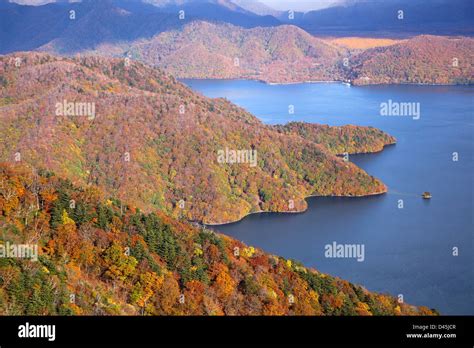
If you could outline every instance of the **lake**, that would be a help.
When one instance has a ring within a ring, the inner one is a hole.
[[[337,83],[312,83],[281,85],[270,85],[254,81],[232,80],[182,80],[191,88],[209,97],[224,97],[244,108],[268,124],[283,124],[290,121],[302,121],[333,125],[348,124],[374,126],[396,137],[398,141],[395,146],[389,146],[382,153],[350,156],[350,160],[371,174],[381,179],[390,189],[386,195],[358,198],[317,197],[308,199],[309,209],[303,214],[253,214],[236,223],[215,227],[221,232],[271,253],[298,260],[321,271],[362,285],[368,289],[397,296],[401,293],[405,302],[437,309],[443,314],[474,314],[473,181],[474,88],[465,86],[428,86],[400,85],[355,87]],[[365,258],[362,263],[353,258],[325,258],[325,246],[334,242],[341,244],[363,244],[365,249]],[[417,103],[420,109],[420,117],[404,116],[380,116],[381,104],[390,102]],[[434,197],[430,200],[422,200],[422,191],[430,191]]]

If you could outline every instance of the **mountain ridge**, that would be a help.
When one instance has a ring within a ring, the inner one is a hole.
[[[143,40],[132,45],[126,50],[133,57],[166,70],[179,78],[243,78],[256,79],[268,82],[292,82],[306,79],[308,75],[315,80],[328,80],[341,79],[340,70],[337,65],[337,61],[341,61],[344,50],[324,41],[313,37],[298,27],[287,25],[270,28],[243,29],[229,24],[218,24],[201,21],[196,21],[186,25],[181,29],[159,34],[150,40]],[[93,54],[105,55],[111,51],[109,46],[92,51]]]
[[[421,35],[386,46],[363,49],[350,49],[332,43],[332,40],[325,40],[314,37],[300,28],[292,25],[283,25],[276,27],[244,29],[228,24],[211,23],[203,21],[194,21],[179,29],[161,33],[149,39],[118,45],[104,45],[83,54],[114,56],[127,56],[164,69],[179,78],[252,79],[270,83],[289,83],[323,81],[338,81],[349,82],[355,85],[376,84],[424,83],[429,84],[472,84],[474,80],[474,55],[474,39],[463,37],[444,37],[429,35]]]

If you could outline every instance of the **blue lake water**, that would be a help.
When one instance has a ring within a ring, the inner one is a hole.
[[[224,97],[249,111],[268,124],[283,124],[290,121],[302,121],[334,125],[356,124],[374,126],[396,137],[397,145],[388,147],[382,153],[350,156],[350,160],[381,180],[390,188],[387,195],[358,198],[312,198],[308,200],[309,209],[303,214],[257,214],[249,216],[239,222],[217,227],[219,231],[269,252],[301,261],[306,265],[362,285],[371,290],[395,295],[402,294],[405,302],[437,309],[443,314],[474,314],[473,181],[474,88],[459,86],[373,86],[357,87],[334,83],[271,85],[253,81],[183,80],[187,85],[209,97]],[[328,258],[324,257],[324,245],[334,242],[345,244],[365,244],[365,260]],[[390,100],[397,102],[412,102],[420,104],[420,118],[387,116],[380,116],[380,104]],[[430,191],[434,197],[430,200],[423,200],[419,195],[424,191]],[[289,105],[294,106],[294,114],[289,113]],[[458,153],[458,161],[453,161],[453,153]],[[454,247],[458,248],[458,256],[453,256]],[[403,209],[398,207],[403,199]]]

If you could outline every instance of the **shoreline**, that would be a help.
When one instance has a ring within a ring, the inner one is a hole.
[[[345,81],[335,80],[309,80],[294,82],[270,82],[263,80],[254,80],[256,81],[264,83],[268,85],[285,85],[306,84],[323,84],[336,83],[340,84],[351,85],[351,83]]]
[[[474,86],[474,83],[466,83],[462,84],[458,83],[443,83],[445,84],[438,83],[440,84],[432,83],[416,83],[405,82],[401,83],[382,83],[352,84],[351,82],[351,86],[361,87],[366,86]]]
[[[395,142],[384,144],[381,149],[372,151],[362,152],[358,152],[350,153],[352,152],[347,152],[348,155],[353,156],[361,155],[376,154],[383,152],[383,150],[387,147],[394,146],[397,144],[396,140]],[[336,153],[338,154],[334,154],[339,157],[344,156],[344,153]]]
[[[266,213],[275,214],[300,214],[305,212],[308,210],[308,206],[305,210],[283,211],[266,211],[262,210],[258,211],[250,212],[244,215],[240,218],[228,222],[218,223],[202,223],[203,226],[213,226],[211,227],[233,224],[241,221],[250,215]],[[307,200],[309,198],[321,197],[344,198],[359,198],[375,196],[386,194],[389,192],[388,187],[385,190],[385,191],[370,193],[362,195],[314,195],[312,194],[304,197],[303,200]]]
[[[183,80],[193,80],[197,81],[202,80],[229,81],[253,81],[263,83],[267,85],[274,86],[282,85],[311,84],[328,84],[332,83],[343,84],[352,87],[375,86],[474,86],[474,83],[413,83],[409,82],[395,83],[362,83],[362,84],[350,82],[343,80],[305,80],[290,82],[273,82],[262,79],[256,78],[234,77],[224,78],[202,77],[199,78],[195,77],[180,77],[176,79],[183,83]]]
[[[247,217],[251,215],[264,213],[287,214],[300,214],[305,212],[309,209],[307,208],[303,210],[285,211],[267,211],[261,210],[247,213],[240,218],[228,222],[218,223],[200,223],[204,226],[221,226],[236,223],[241,221]],[[328,195],[324,196],[320,195],[314,195],[312,194],[304,197],[303,200],[307,203],[306,201],[308,198],[319,197],[349,198],[359,198],[368,197],[386,194],[389,192],[389,188],[384,184],[385,190],[380,192],[370,193],[362,195],[351,195],[353,196],[345,195]],[[377,151],[367,152],[360,152],[349,154],[352,155],[363,155],[380,153],[388,146],[392,146],[396,145],[396,141],[392,143],[385,144],[381,149]]]

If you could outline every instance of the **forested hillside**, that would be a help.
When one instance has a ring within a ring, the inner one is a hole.
[[[332,143],[280,132],[272,126],[265,125],[252,115],[224,99],[210,99],[197,94],[166,73],[126,59],[88,58],[59,58],[45,54],[29,53],[0,57],[1,92],[0,97],[1,122],[0,135],[3,141],[0,151],[0,160],[25,163],[37,168],[47,168],[79,185],[98,184],[108,195],[124,200],[147,211],[160,209],[174,216],[207,223],[222,223],[237,220],[249,213],[261,211],[302,211],[306,209],[305,197],[312,195],[360,196],[387,192],[385,185],[353,164],[335,156]],[[94,117],[58,114],[58,103],[61,110],[65,102],[94,105]],[[255,163],[219,162],[219,151],[253,151]],[[380,143],[393,142],[381,133],[374,135],[372,129],[360,127],[358,136],[378,137]]]
[[[35,244],[39,246],[38,261],[16,258],[0,258],[0,315],[268,315],[434,315],[436,311],[397,302],[397,298],[368,291],[362,287],[305,267],[298,262],[267,254],[223,235],[170,218],[158,211],[149,214],[116,199],[101,200],[101,191],[94,185],[79,188],[45,170],[34,171],[21,165],[14,166],[2,164],[0,168],[0,228],[3,234],[2,243]]]
[[[400,41],[390,40],[376,40],[355,38],[337,39],[321,39],[313,36],[296,26],[286,25],[275,27],[246,29],[227,24],[217,24],[198,21],[190,23],[181,28],[161,33],[150,39],[144,39],[128,43],[98,45],[95,50],[82,52],[86,54],[96,54],[108,56],[129,57],[163,69],[180,78],[207,78],[228,79],[232,78],[255,79],[273,83],[283,83],[313,81],[350,81],[354,84],[389,84],[412,83],[437,84],[473,84],[474,74],[474,39],[466,37],[447,37],[423,35]]]
[[[384,146],[397,143],[395,138],[373,127],[363,127],[350,125],[346,126],[331,126],[315,124],[311,124],[300,122],[292,122],[282,126],[275,126],[282,133],[296,134],[315,143],[324,145],[331,153],[340,155],[346,153],[351,154],[379,152],[383,150]]]
[[[354,84],[387,84],[412,83],[435,84],[472,84],[474,80],[474,38],[450,38],[422,35],[391,46],[369,49],[356,56],[351,63],[350,78]]]
[[[346,50],[314,37],[298,27],[288,25],[275,27],[246,29],[228,24],[219,24],[197,21],[186,25],[182,28],[161,33],[149,40],[145,39],[128,44],[114,45],[106,44],[97,46],[93,54],[129,56],[155,66],[160,67],[179,78],[242,78],[257,79],[269,82],[292,82],[312,80],[337,80],[342,78],[340,67]]]

